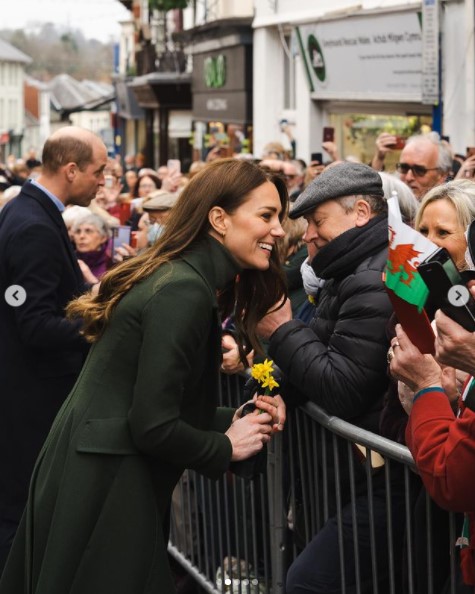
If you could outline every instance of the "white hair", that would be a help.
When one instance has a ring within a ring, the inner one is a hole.
[[[72,205],[65,209],[62,215],[67,228],[91,214],[91,210],[86,207],[82,207],[78,205]]]
[[[384,172],[378,172],[382,180],[384,196],[387,199],[393,195],[393,192],[396,192],[402,217],[405,223],[412,225],[419,207],[419,203],[417,199],[409,186],[403,182],[395,175]]]

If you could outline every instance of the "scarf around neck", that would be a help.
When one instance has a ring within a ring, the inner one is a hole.
[[[98,250],[86,252],[80,252],[76,251],[77,258],[85,262],[95,276],[99,279],[106,271],[110,261],[108,250],[108,242],[105,242]]]

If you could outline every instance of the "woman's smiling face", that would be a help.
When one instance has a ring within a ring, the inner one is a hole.
[[[462,269],[466,267],[465,256],[466,245],[465,231],[458,218],[456,208],[449,200],[442,198],[428,203],[422,214],[418,228],[419,232],[440,247],[445,247],[456,264],[457,268]]]
[[[282,208],[280,197],[274,184],[270,182],[266,182],[247,194],[247,200],[232,213],[224,215],[225,234],[223,243],[232,254],[242,268],[265,270],[269,267],[269,262],[272,251],[276,249],[276,241],[285,235],[279,218]]]

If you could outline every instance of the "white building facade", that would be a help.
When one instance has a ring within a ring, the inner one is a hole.
[[[312,152],[322,152],[323,127],[334,128],[335,140],[341,157],[353,156],[368,163],[373,155],[375,138],[382,130],[405,136],[421,130],[434,129],[449,137],[455,152],[465,153],[466,146],[475,145],[474,115],[475,98],[473,29],[474,25],[472,0],[426,0],[415,2],[387,0],[361,0],[357,3],[347,0],[255,0],[254,35],[253,119],[254,129],[254,153],[259,158],[266,143],[283,139],[280,123],[283,118],[289,122],[296,144],[296,157],[308,161]]]
[[[25,126],[24,91],[25,67],[32,59],[5,41],[0,39],[0,158],[3,162],[7,155],[11,153],[18,157],[21,156],[21,148]]]

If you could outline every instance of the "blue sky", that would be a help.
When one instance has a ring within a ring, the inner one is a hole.
[[[22,28],[31,29],[35,23],[50,22],[81,30],[86,38],[95,38],[103,42],[107,41],[112,37],[117,40],[120,32],[118,21],[129,19],[129,13],[118,0],[13,0],[8,11],[2,11],[0,28]]]

